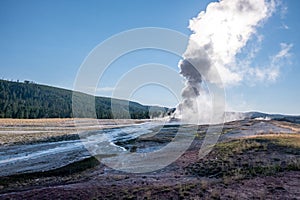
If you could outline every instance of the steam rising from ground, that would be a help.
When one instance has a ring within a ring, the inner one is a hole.
[[[236,56],[247,43],[247,42],[256,31],[257,27],[272,14],[275,9],[275,4],[273,0],[222,0],[218,2],[209,3],[205,11],[200,12],[197,17],[193,18],[190,22],[189,28],[193,32],[190,37],[188,47],[183,55],[183,59],[179,63],[180,73],[186,80],[186,85],[182,92],[183,102],[179,104],[176,110],[175,116],[180,117],[183,121],[195,123],[218,123],[220,119],[212,119],[212,115],[214,107],[211,101],[211,97],[207,89],[205,89],[203,79],[208,83],[215,84],[221,87],[239,82],[243,78],[235,64],[235,60]]]

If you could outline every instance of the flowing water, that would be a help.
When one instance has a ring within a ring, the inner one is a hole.
[[[6,146],[0,147],[0,176],[4,176],[21,173],[25,173],[41,171],[45,171],[58,168],[74,162],[82,160],[91,156],[91,154],[104,155],[117,153],[121,151],[127,151],[124,147],[119,146],[114,143],[119,142],[123,142],[153,132],[150,130],[161,125],[160,123],[146,123],[119,128],[112,128],[95,131],[87,131],[79,135],[81,139],[64,141],[51,142],[47,142],[34,144]],[[97,152],[89,152],[93,149],[97,149]]]
[[[122,153],[131,151],[135,145],[135,152],[142,153],[157,150],[170,141],[177,133],[179,126],[181,126],[181,131],[186,134],[190,134],[196,130],[194,127],[177,124],[165,124],[162,122],[145,122],[147,123],[130,125],[126,127],[110,128],[93,131],[87,131],[80,134],[80,139],[52,142],[47,142],[32,144],[5,146],[0,147],[0,176],[6,176],[15,174],[35,172],[46,171],[59,168],[74,162],[79,161],[94,155],[109,155]],[[246,120],[245,122],[237,122],[233,124],[228,124],[223,127],[230,130],[221,136],[220,140],[228,138],[236,138],[272,132],[283,133],[292,133],[290,129],[281,128],[267,121],[252,122],[250,126]],[[146,139],[154,136],[158,133],[162,133],[160,137],[156,137],[156,141]]]

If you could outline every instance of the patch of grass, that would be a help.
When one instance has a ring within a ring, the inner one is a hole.
[[[14,143],[11,144],[14,145],[26,145],[42,143],[55,142],[64,141],[79,140],[80,138],[78,134],[64,134],[66,135],[50,136],[43,138],[35,140],[35,139],[27,141],[22,141]]]
[[[222,156],[227,156],[231,155],[240,154],[246,151],[250,151],[250,150],[254,151],[261,150],[265,150],[266,148],[266,144],[252,140],[247,140],[241,139],[239,140],[235,140],[228,142],[224,142],[220,143],[215,146],[216,152],[217,150],[221,157]]]
[[[45,131],[40,131],[42,132],[34,133],[24,133],[26,134],[10,133],[0,134],[0,145],[10,146],[11,145],[17,145],[34,144],[48,142],[55,142],[67,140],[76,140],[80,139],[78,134],[70,133],[63,131],[54,133],[50,131],[49,132]]]
[[[257,176],[264,176],[273,175],[279,172],[288,171],[292,170],[296,171],[300,170],[300,135],[266,135],[243,139],[233,140],[217,144],[211,152],[204,158],[195,163],[190,164],[186,169],[189,173],[203,177],[223,178],[225,184],[238,179],[249,178]]]
[[[264,140],[264,139],[268,140],[273,143],[279,146],[283,146],[289,148],[294,148],[299,150],[300,152],[300,135],[298,134],[276,134],[278,135],[273,135],[257,136],[256,139],[260,139]]]

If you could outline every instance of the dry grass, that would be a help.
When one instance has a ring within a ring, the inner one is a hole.
[[[250,136],[246,138],[259,139],[265,139],[270,141],[278,145],[287,147],[292,148],[300,148],[300,135],[298,134],[265,134],[267,135],[262,135]]]
[[[35,119],[18,119],[4,118],[0,118],[0,127],[7,126],[18,126],[16,127],[23,126],[64,126],[68,125],[70,126],[81,125],[85,125],[85,126],[90,125],[94,125],[113,124],[122,124],[141,123],[145,121],[146,120],[125,119],[102,119],[82,118],[55,118]]]
[[[60,123],[73,121],[76,119],[68,118],[56,118],[38,119],[19,119],[3,118],[5,119],[0,119],[0,125],[3,126],[23,126],[21,125],[30,126],[34,125],[36,126],[47,125],[51,125],[60,124]]]
[[[63,118],[50,118],[46,119],[0,119],[0,145],[7,145],[25,143],[31,143],[36,141],[40,141],[55,140],[55,138],[60,137],[76,135],[81,132],[89,130],[97,130],[107,128],[126,126],[130,124],[140,123],[144,122],[143,120],[119,119],[100,119],[102,120],[95,119]]]
[[[217,144],[207,157],[203,158],[187,167],[187,171],[195,175],[202,177],[207,177],[222,178],[226,184],[231,182],[231,181],[259,176],[264,176],[273,175],[279,172],[290,171],[300,171],[300,135],[294,134],[270,134],[268,135],[260,135],[228,141]]]
[[[273,124],[279,127],[289,129],[293,131],[294,132],[300,133],[300,124],[293,123],[287,122],[280,121],[282,122],[274,121],[272,121]]]

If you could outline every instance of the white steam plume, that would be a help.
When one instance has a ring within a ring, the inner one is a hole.
[[[237,69],[235,69],[235,57],[247,43],[247,42],[256,31],[257,27],[272,14],[275,8],[275,4],[273,0],[219,0],[221,1],[211,3],[207,6],[206,10],[199,13],[197,17],[193,18],[190,22],[189,28],[193,32],[190,37],[188,47],[183,55],[183,59],[179,63],[180,72],[186,79],[186,86],[182,91],[183,102],[177,106],[176,115],[188,121],[197,121],[201,123],[208,123],[211,118],[211,113],[212,105],[206,100],[210,99],[207,92],[203,88],[201,84],[203,79],[210,83],[216,84],[221,86],[222,84],[227,85],[236,83],[241,81],[242,77]]]

